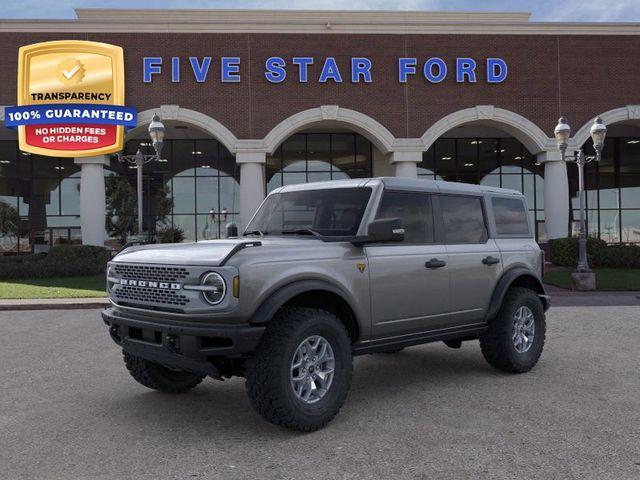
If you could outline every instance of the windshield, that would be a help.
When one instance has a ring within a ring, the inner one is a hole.
[[[270,195],[261,207],[254,218],[245,230],[245,235],[252,234],[276,235],[293,234],[310,234],[324,236],[356,236],[364,212],[371,194],[371,188],[326,188],[324,189],[286,192]]]

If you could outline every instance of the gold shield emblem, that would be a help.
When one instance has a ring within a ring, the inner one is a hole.
[[[358,262],[357,267],[360,272],[360,273],[364,273],[366,267],[365,263],[359,263]]]
[[[19,48],[18,74],[18,106],[55,104],[62,107],[66,104],[94,106],[107,105],[123,106],[125,98],[123,51],[121,47],[97,42],[69,40],[38,43]],[[124,126],[113,124],[90,125],[86,122],[82,127],[71,125],[50,125],[38,129],[38,125],[23,125],[18,127],[20,150],[37,154],[62,157],[84,157],[110,153],[122,150],[124,137]],[[92,140],[84,141],[92,135]],[[31,114],[36,115],[35,109]]]

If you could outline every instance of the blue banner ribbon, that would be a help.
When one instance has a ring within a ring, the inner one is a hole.
[[[132,128],[137,126],[137,112],[136,108],[114,105],[88,104],[40,104],[42,105],[14,106],[5,108],[5,126],[14,128],[19,126],[30,125],[61,124],[96,124],[119,125]]]

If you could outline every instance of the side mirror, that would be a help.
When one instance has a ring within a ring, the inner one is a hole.
[[[227,238],[231,238],[238,237],[238,228],[236,224],[232,222],[226,225],[226,236]]]
[[[369,223],[368,228],[368,241],[373,243],[392,242],[401,242],[404,240],[405,230],[403,226],[401,218],[384,218],[375,220]]]

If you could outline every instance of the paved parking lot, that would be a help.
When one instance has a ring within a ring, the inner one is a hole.
[[[294,433],[265,423],[250,408],[241,378],[221,383],[210,380],[189,394],[176,397],[148,391],[130,379],[101,322],[98,310],[19,312],[0,312],[0,479],[131,479],[135,478],[306,479],[540,478],[640,479],[640,306],[620,307],[556,307],[549,312],[548,342],[540,364],[530,374],[515,376],[495,372],[484,363],[476,341],[468,343],[460,350],[451,350],[440,344],[410,348],[397,355],[373,355],[356,358],[352,391],[342,412],[325,430],[311,434]]]

